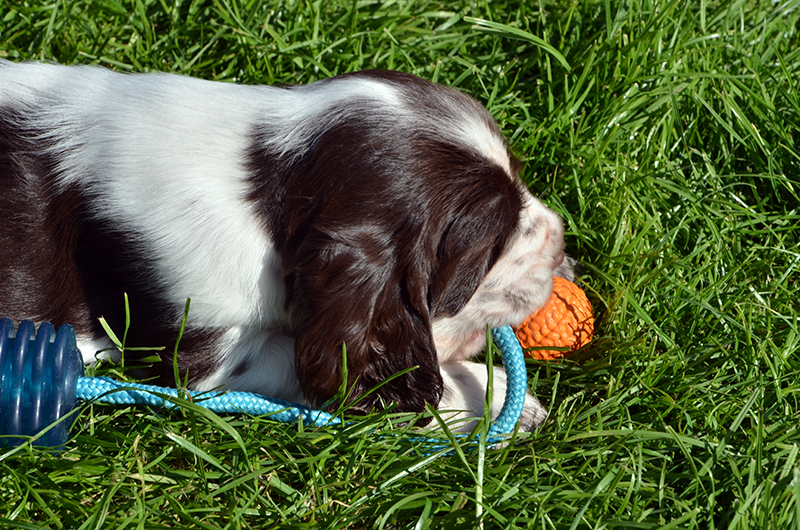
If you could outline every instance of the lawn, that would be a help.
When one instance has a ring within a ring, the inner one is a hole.
[[[542,430],[501,447],[428,453],[388,414],[376,414],[336,428],[306,428],[255,418],[105,405],[83,405],[65,450],[55,454],[28,446],[0,451],[0,528],[503,528],[574,529],[740,528],[800,529],[800,29],[800,0],[649,1],[643,0],[398,1],[124,0],[0,0],[0,57],[103,65],[121,71],[167,71],[237,83],[305,83],[365,67],[399,69],[461,89],[482,101],[496,117],[524,166],[523,177],[533,191],[565,218],[568,251],[582,263],[581,278],[597,317],[596,339],[567,362],[529,362],[530,387],[551,410]]]

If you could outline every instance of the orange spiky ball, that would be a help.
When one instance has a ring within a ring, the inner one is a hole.
[[[554,277],[552,294],[545,305],[529,317],[519,326],[513,328],[523,348],[561,347],[570,349],[567,351],[536,349],[528,351],[525,354],[541,360],[557,359],[566,356],[591,341],[594,325],[594,320],[590,303],[584,291],[574,283],[560,277]]]

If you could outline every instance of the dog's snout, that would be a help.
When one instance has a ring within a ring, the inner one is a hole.
[[[563,246],[556,254],[553,261],[553,267],[554,269],[561,265],[563,262],[565,258],[565,252],[563,248]]]
[[[563,223],[560,217],[554,214],[551,219],[548,220],[548,226],[546,238],[548,243],[553,249],[553,269],[557,268],[565,259],[564,241],[563,238],[564,234]]]
[[[548,231],[548,235],[553,242],[562,243],[563,239],[564,232],[563,223],[560,217],[555,213],[549,221]]]

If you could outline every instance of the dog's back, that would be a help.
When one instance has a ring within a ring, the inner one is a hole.
[[[247,212],[246,169],[240,162],[250,132],[253,100],[263,108],[282,95],[281,89],[229,86],[183,77],[163,75],[122,76],[99,68],[4,62],[0,64],[0,205],[3,221],[0,231],[0,270],[5,279],[0,286],[0,304],[6,316],[73,323],[81,337],[101,335],[96,319],[100,314],[121,326],[122,293],[129,292],[139,328],[146,328],[149,339],[159,341],[161,331],[173,333],[187,296],[194,299],[193,320],[198,325],[246,324],[254,318],[271,321],[285,319],[281,310],[270,313],[262,308],[280,307],[282,300],[265,300],[251,286],[262,285],[271,293],[281,293],[279,272],[261,267],[268,241],[260,222]]]

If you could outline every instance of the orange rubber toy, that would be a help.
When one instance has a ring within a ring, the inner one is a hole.
[[[554,277],[553,290],[550,298],[545,305],[529,317],[519,326],[513,329],[523,348],[561,347],[570,349],[566,351],[540,349],[527,351],[525,354],[541,360],[557,359],[567,356],[577,349],[591,341],[594,325],[594,320],[590,302],[582,289],[572,282],[559,277]]]

